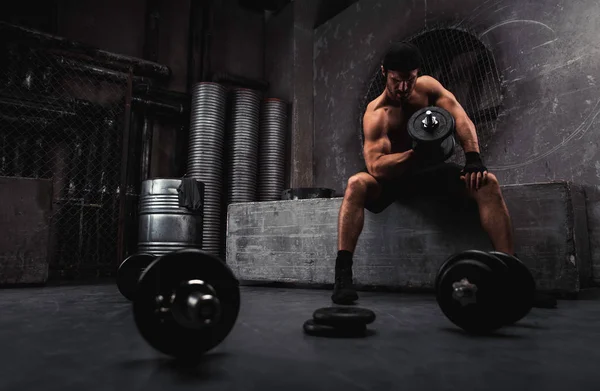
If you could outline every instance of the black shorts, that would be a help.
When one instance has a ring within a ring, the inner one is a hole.
[[[459,165],[452,163],[442,163],[442,164],[422,169],[413,173],[408,173],[396,180],[390,181],[378,181],[382,188],[379,197],[374,200],[368,200],[364,207],[372,213],[380,213],[390,205],[396,201],[400,201],[423,197],[430,197],[447,199],[457,201],[466,199],[467,192],[465,182],[459,178],[462,169]]]

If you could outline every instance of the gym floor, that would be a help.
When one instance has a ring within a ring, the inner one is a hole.
[[[224,342],[205,356],[200,364],[192,366],[178,363],[154,351],[139,335],[132,319],[131,304],[120,295],[114,284],[4,289],[1,295],[0,345],[2,349],[0,390],[88,390],[245,390],[503,390],[597,390],[600,379],[598,364],[600,360],[600,301],[594,298],[574,301],[560,300],[557,309],[534,309],[524,320],[493,337],[470,337],[455,328],[441,313],[433,297],[425,295],[361,292],[360,306],[372,309],[378,315],[367,338],[355,339],[333,339],[305,336],[301,325],[319,307],[330,306],[330,291],[249,287],[242,287],[242,306],[236,326]]]

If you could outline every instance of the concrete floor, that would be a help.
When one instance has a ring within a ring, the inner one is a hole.
[[[369,337],[361,339],[330,339],[306,336],[302,331],[302,324],[316,308],[329,305],[329,291],[248,287],[242,287],[242,308],[236,325],[229,337],[197,366],[182,366],[156,352],[141,339],[133,323],[130,305],[112,284],[1,290],[2,317],[0,324],[1,367],[0,390],[88,390],[203,390],[304,390],[563,390],[597,390],[600,379],[598,364],[600,360],[600,300],[560,301],[558,309],[536,309],[524,320],[495,337],[470,337],[457,330],[440,312],[432,296],[362,292],[360,305],[376,311],[377,319],[370,327],[373,331]]]

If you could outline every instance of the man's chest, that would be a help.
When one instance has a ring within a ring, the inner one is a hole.
[[[407,125],[410,118],[420,107],[411,107],[401,110],[397,109],[389,113],[387,124],[387,135],[392,145],[392,149],[398,150],[394,152],[401,152],[399,150],[403,151],[411,148],[412,144],[410,137],[407,130]]]

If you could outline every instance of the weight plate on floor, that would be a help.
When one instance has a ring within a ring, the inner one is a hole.
[[[313,319],[309,319],[304,322],[303,327],[304,331],[307,335],[334,338],[349,338],[364,337],[366,334],[366,328],[365,324],[351,327],[335,327],[328,325],[316,323]]]
[[[155,260],[143,273],[138,284],[138,289],[133,306],[134,320],[143,338],[154,348],[168,355],[183,358],[194,358],[215,347],[225,339],[232,329],[237,319],[240,306],[239,283],[231,270],[221,259],[202,250],[194,249],[185,249],[167,254]],[[220,302],[221,314],[217,321],[200,330],[184,327],[175,320],[170,310],[171,302],[181,286],[191,280],[200,280],[211,286]]]
[[[369,324],[375,321],[376,316],[374,312],[368,309],[356,307],[323,307],[325,308],[320,308],[314,311],[313,318],[316,323],[326,325],[337,327],[350,327]]]
[[[508,267],[498,258],[480,250],[468,250],[451,256],[440,268],[440,272],[436,280],[436,299],[444,315],[453,323],[469,333],[482,333],[492,331],[503,326],[506,318],[505,286],[507,279]]]
[[[521,261],[517,258],[508,254],[501,252],[492,251],[491,254],[501,259],[508,266],[508,285],[507,290],[514,293],[510,295],[512,299],[507,312],[507,316],[505,320],[505,325],[514,324],[526,316],[533,306],[535,297],[536,284],[532,274],[528,267]]]
[[[123,296],[130,301],[134,298],[137,288],[139,279],[144,270],[157,258],[153,254],[145,253],[137,253],[126,258],[119,267],[117,273],[117,285],[118,289]]]

